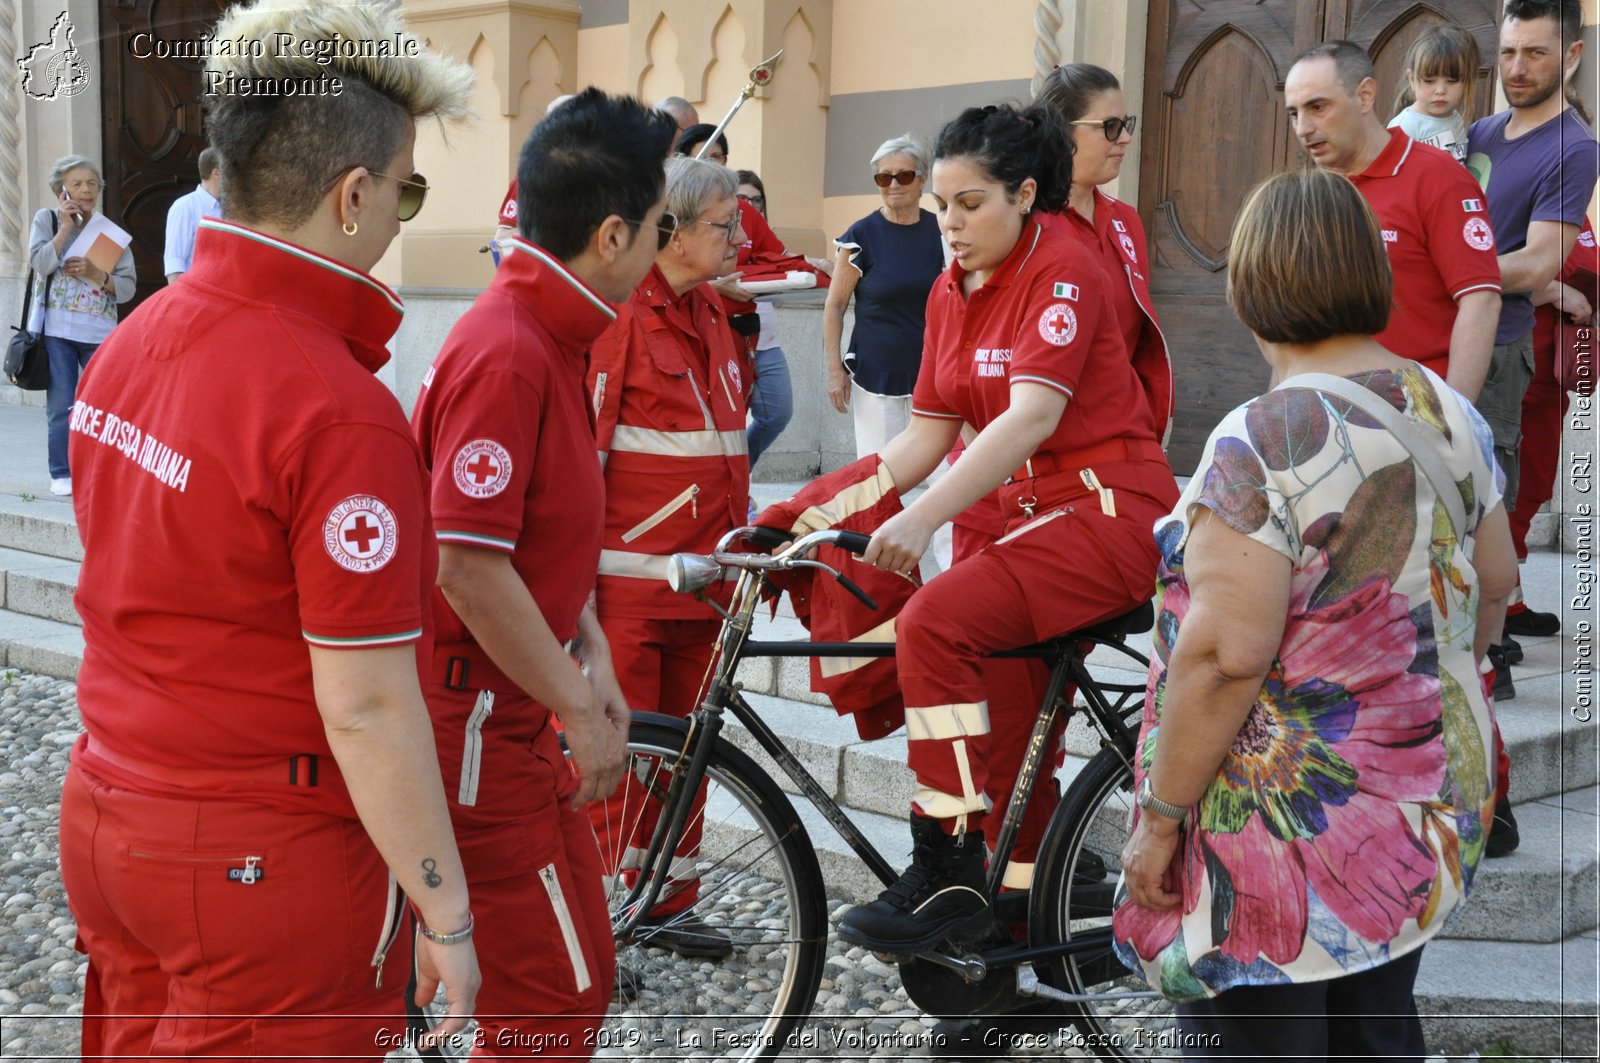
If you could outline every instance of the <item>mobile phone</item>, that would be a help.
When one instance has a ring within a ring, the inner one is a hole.
[[[71,212],[76,222],[81,225],[83,221],[83,217],[81,211],[77,209],[75,203],[67,192],[64,189],[61,193],[61,200],[63,205],[72,208]]]

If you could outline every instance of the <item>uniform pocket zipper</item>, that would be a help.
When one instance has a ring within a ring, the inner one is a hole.
[[[551,864],[540,869],[539,874],[547,892],[567,950],[575,979],[577,991],[581,993],[589,989],[592,983],[573,919],[567,905],[555,865]]]
[[[718,372],[718,376],[728,400],[731,410],[737,412],[739,408],[738,403],[735,398],[727,377],[723,369],[719,367]]]
[[[642,522],[630,529],[621,536],[621,542],[630,543],[642,536],[660,524],[687,504],[691,507],[692,517],[698,518],[697,494],[701,491],[696,483],[690,486]]]
[[[594,412],[598,416],[603,406],[608,374],[604,372],[598,372],[596,378],[593,395],[593,404]]]

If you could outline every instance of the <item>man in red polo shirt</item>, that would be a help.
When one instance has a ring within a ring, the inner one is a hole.
[[[1317,165],[1348,175],[1377,215],[1394,276],[1395,307],[1388,328],[1375,338],[1394,353],[1424,364],[1470,401],[1475,401],[1487,375],[1500,305],[1500,272],[1483,193],[1469,173],[1446,152],[1411,141],[1400,129],[1385,129],[1376,112],[1377,81],[1367,52],[1349,42],[1337,41],[1315,46],[1295,60],[1285,82],[1285,105],[1295,133]]]
[[[554,1055],[586,1055],[612,992],[614,952],[595,839],[580,806],[613,790],[623,764],[628,714],[592,605],[604,517],[603,486],[584,382],[587,350],[653,262],[664,204],[662,163],[673,132],[671,120],[636,101],[587,89],[536,125],[521,153],[519,232],[488,290],[457,324],[425,379],[411,422],[432,473],[431,508],[439,546],[438,646],[427,692],[450,807],[479,925],[480,960],[495,986],[480,998],[481,1055],[539,1045]],[[577,778],[564,761],[556,722],[565,733]]]

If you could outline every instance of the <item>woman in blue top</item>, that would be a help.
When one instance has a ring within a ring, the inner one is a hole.
[[[935,215],[919,206],[929,168],[926,150],[908,134],[886,141],[872,157],[873,177],[885,204],[849,227],[836,242],[837,255],[824,313],[824,335],[829,400],[840,413],[850,408],[852,380],[855,386],[854,423],[858,457],[877,452],[909,423],[911,393],[918,374],[922,350],[925,306],[931,286],[944,267],[944,250]],[[853,293],[856,297],[855,323],[847,353],[841,354],[844,316]]]

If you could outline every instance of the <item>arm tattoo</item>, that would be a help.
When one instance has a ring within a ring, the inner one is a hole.
[[[430,888],[436,888],[442,884],[443,880],[436,870],[436,860],[432,858],[426,858],[421,861],[421,866],[423,870],[423,883]]]

